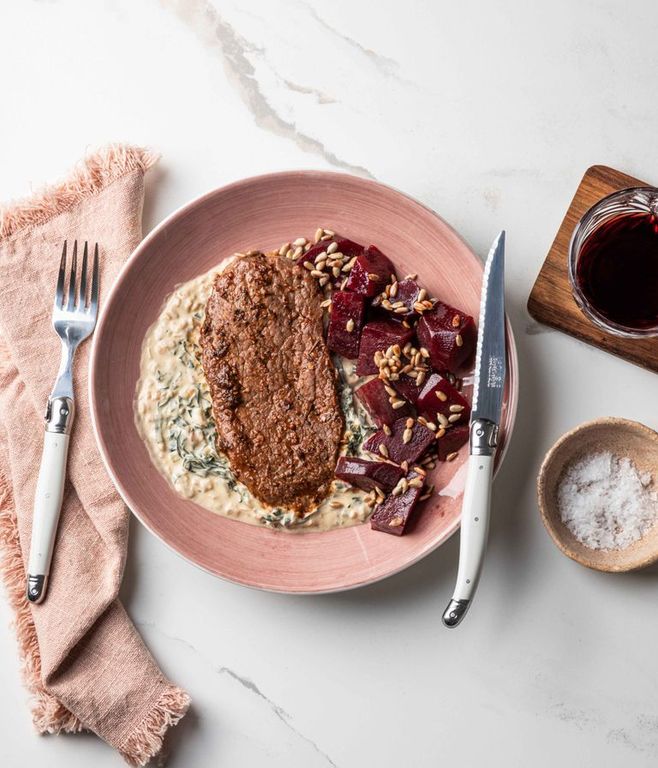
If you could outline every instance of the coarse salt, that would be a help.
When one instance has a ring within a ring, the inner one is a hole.
[[[628,457],[620,457],[609,452],[599,452],[585,455],[568,466],[559,481],[557,495],[559,514],[565,525],[581,543],[590,548],[606,550],[626,548],[639,539],[655,524],[658,518],[658,494],[653,485],[653,476],[648,472],[640,472]]]

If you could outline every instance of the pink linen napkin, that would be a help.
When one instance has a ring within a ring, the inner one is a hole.
[[[112,145],[85,160],[67,181],[23,202],[0,209],[0,540],[2,574],[16,618],[17,637],[27,686],[34,695],[33,719],[38,732],[91,730],[116,749],[133,765],[144,765],[161,750],[164,733],[185,714],[190,697],[163,676],[117,598],[127,550],[128,512],[106,474],[92,433],[87,390],[90,340],[83,344],[76,355],[74,376],[76,413],[68,464],[68,477],[47,598],[41,605],[30,605],[25,596],[25,572],[31,532],[32,505],[42,447],[44,408],[59,366],[59,342],[51,326],[51,312],[60,253],[64,239],[99,242],[101,258],[101,304],[125,259],[140,241],[145,172],[158,158],[145,149]]]

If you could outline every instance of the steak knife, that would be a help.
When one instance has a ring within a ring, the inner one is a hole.
[[[475,369],[474,393],[470,425],[470,445],[467,478],[462,507],[459,564],[457,578],[453,596],[442,617],[445,627],[456,627],[463,619],[473,599],[480,576],[486,547],[489,523],[492,478],[502,407],[506,368],[505,316],[504,301],[504,266],[505,232],[501,231],[491,247],[485,266],[483,278]]]

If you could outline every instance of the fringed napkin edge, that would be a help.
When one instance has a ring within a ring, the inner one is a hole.
[[[73,207],[87,197],[98,193],[118,179],[135,170],[144,172],[157,162],[160,155],[149,149],[120,144],[111,144],[85,157],[63,181],[45,186],[35,194],[24,199],[0,206],[0,242],[28,228],[36,226]]]

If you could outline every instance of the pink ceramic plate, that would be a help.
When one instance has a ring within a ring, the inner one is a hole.
[[[214,574],[242,584],[275,591],[303,593],[338,591],[370,583],[402,570],[439,546],[459,527],[465,449],[454,462],[440,465],[434,482],[445,491],[427,503],[413,532],[400,538],[372,531],[368,524],[320,533],[293,534],[257,527],[218,516],[177,495],[153,465],[133,421],[133,401],[139,373],[140,349],[145,333],[156,318],[166,297],[177,285],[209,270],[228,254],[255,247],[267,250],[300,235],[311,236],[319,224],[364,244],[376,243],[394,262],[400,275],[416,272],[429,292],[478,317],[482,264],[452,228],[423,205],[384,185],[348,175],[323,172],[286,172],[247,179],[206,194],[171,215],[147,236],[128,260],[104,305],[94,338],[91,363],[90,396],[96,436],[109,473],[128,506],[150,531],[188,560]],[[508,379],[502,423],[502,442],[509,440],[517,402],[517,363],[513,335],[508,327]]]

